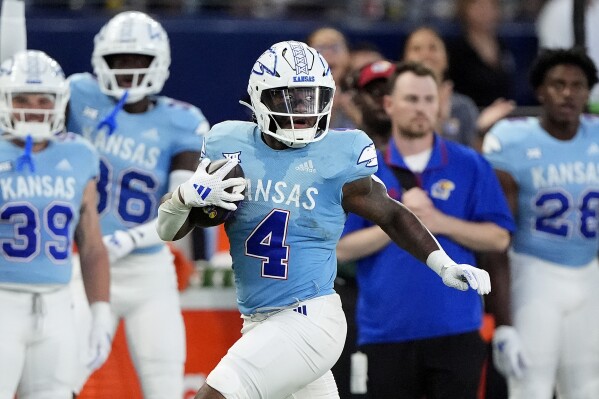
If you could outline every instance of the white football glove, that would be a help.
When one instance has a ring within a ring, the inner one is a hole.
[[[113,329],[113,319],[111,314],[110,305],[106,302],[93,302],[90,307],[92,318],[92,322],[90,334],[89,349],[89,359],[87,363],[88,369],[92,372],[99,368],[107,359],[111,350]]]
[[[103,241],[106,248],[109,256],[109,260],[111,264],[120,259],[126,256],[132,252],[136,247],[136,245],[132,235],[128,231],[118,230],[112,234],[103,236]]]
[[[239,162],[239,160],[230,158],[221,168],[210,174],[206,170],[211,161],[207,158],[204,158],[191,178],[179,186],[178,191],[182,194],[184,204],[189,207],[203,207],[212,205],[232,211],[237,210],[237,205],[233,202],[244,200],[244,195],[240,193],[243,190],[233,190],[232,194],[224,190],[228,188],[247,185],[244,177],[223,179]],[[173,195],[178,195],[176,191]]]
[[[475,290],[481,295],[488,294],[491,290],[490,276],[486,271],[466,264],[443,266],[440,273],[443,283],[448,286],[459,290],[466,291],[470,287]]]
[[[493,353],[493,361],[496,368],[505,378],[514,377],[520,380],[529,363],[523,351],[522,345],[518,334],[514,327],[503,325],[496,328],[492,341]]]

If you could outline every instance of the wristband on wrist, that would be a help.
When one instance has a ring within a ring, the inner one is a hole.
[[[136,236],[129,230],[124,230],[129,236],[133,242],[134,248],[136,248],[138,244]]]
[[[105,318],[110,317],[111,312],[109,303],[104,301],[96,301],[90,304],[90,308],[92,315],[93,318]]]
[[[172,197],[167,200],[160,205],[160,208],[168,213],[175,215],[185,214],[186,215],[189,213],[192,207],[185,204],[181,201],[182,196],[180,192],[181,189],[180,186],[172,193]]]
[[[441,249],[436,250],[429,254],[426,261],[427,266],[440,275],[444,267],[449,267],[447,266],[457,264]]]

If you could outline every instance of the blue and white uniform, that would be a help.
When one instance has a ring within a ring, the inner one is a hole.
[[[378,166],[373,142],[361,131],[331,131],[321,140],[297,149],[275,150],[265,144],[258,126],[248,122],[231,121],[215,125],[205,139],[203,155],[213,160],[228,157],[238,158],[247,180],[245,199],[225,225],[231,248],[239,308],[244,318],[243,337],[234,345],[206,381],[228,398],[245,397],[286,397],[321,381],[324,375],[333,384],[330,369],[340,355],[345,339],[346,325],[339,298],[334,292],[333,283],[336,273],[336,247],[347,215],[342,206],[342,187],[347,183],[372,175]],[[234,375],[229,369],[237,370]]]
[[[418,260],[392,242],[380,251],[358,261],[357,276],[359,287],[357,305],[358,345],[402,342],[460,334],[475,331],[480,327],[482,319],[482,305],[480,297],[474,289],[463,292],[445,286],[435,273]],[[422,172],[414,174],[416,185],[426,192],[436,208],[445,214],[471,222],[491,222],[509,231],[514,230],[514,223],[500,186],[489,163],[471,149],[444,139],[436,135],[429,163]],[[391,167],[410,171],[403,158],[391,139],[385,153],[379,153],[379,169],[376,175],[385,183],[390,197],[400,200],[403,190]],[[437,239],[448,255],[458,263],[476,265],[475,252],[444,236],[438,234]],[[346,234],[372,226],[372,223],[354,214],[350,214],[344,230]]]
[[[72,343],[74,339],[72,301],[67,286],[71,280],[74,233],[79,221],[81,203],[86,186],[98,176],[98,155],[88,142],[76,135],[63,133],[49,143],[45,149],[31,154],[34,172],[26,164],[22,170],[17,170],[17,160],[23,153],[23,149],[8,140],[0,139],[0,258],[0,352],[0,398],[12,398],[19,383],[19,398],[39,395],[41,386],[48,395],[71,395],[74,361]],[[55,367],[46,367],[51,362]]]
[[[115,101],[101,92],[94,77],[89,74],[77,74],[70,77],[71,85],[70,112],[68,122],[68,129],[89,139],[98,150],[101,157],[101,175],[98,183],[99,201],[98,210],[100,214],[103,235],[109,234],[148,222],[156,217],[160,198],[168,191],[168,180],[172,158],[179,153],[187,151],[199,151],[201,144],[201,135],[208,130],[207,121],[196,107],[161,96],[156,97],[154,106],[149,111],[138,114],[130,114],[122,110],[116,114],[116,129],[110,136],[106,127],[98,129],[98,125],[115,110]],[[134,250],[134,253],[156,253],[165,245],[162,243],[157,246]]]
[[[78,223],[83,194],[88,183],[98,175],[98,155],[88,142],[73,134],[62,134],[54,141],[50,141],[47,148],[31,155],[35,169],[32,173],[28,166],[24,165],[24,171],[17,171],[15,162],[23,153],[23,148],[18,146],[7,140],[0,140],[0,178],[2,198],[0,216],[0,237],[3,261],[0,265],[0,283],[23,284],[23,290],[33,289],[36,284],[44,285],[67,286],[71,277],[71,255],[75,229]]]
[[[510,397],[517,398],[551,397],[557,374],[557,389],[565,397],[599,397],[599,295],[599,266],[597,262],[598,240],[597,234],[599,195],[599,118],[583,116],[575,136],[569,141],[558,140],[545,131],[537,118],[525,118],[502,121],[492,128],[484,142],[485,155],[495,168],[511,175],[518,187],[517,231],[514,236],[511,255],[512,299],[513,320],[531,364],[522,380],[510,379]]]
[[[161,96],[152,97],[152,107],[144,113],[130,114],[123,110],[115,111],[116,101],[102,93],[93,75],[85,73],[70,76],[71,94],[68,128],[88,138],[97,149],[100,156],[100,177],[97,185],[99,196],[98,208],[103,236],[150,222],[156,218],[160,199],[169,189],[169,177],[172,158],[183,152],[199,152],[201,148],[201,136],[208,128],[208,123],[197,107]],[[111,265],[111,304],[116,317],[125,319],[126,331],[131,354],[146,395],[164,398],[178,396],[182,389],[183,368],[185,356],[184,327],[180,309],[173,258],[165,243],[157,239],[156,245],[139,248]],[[100,122],[108,120],[114,111],[115,130],[110,135],[107,126],[98,128]]]

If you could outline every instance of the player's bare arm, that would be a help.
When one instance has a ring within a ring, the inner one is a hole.
[[[496,169],[495,171],[499,181],[501,185],[509,205],[511,211],[515,219],[517,217],[519,190],[518,185],[513,177],[509,173]]]
[[[343,199],[342,204],[345,210],[363,217],[379,225],[392,240],[399,246],[427,265],[440,276],[445,284],[455,289],[467,290],[469,286],[483,294],[490,292],[490,280],[487,272],[469,265],[458,265],[446,254],[432,235],[414,214],[401,203],[390,198],[387,194],[385,186],[371,177],[367,177],[345,184],[343,188]]]
[[[99,217],[96,209],[97,199],[97,191],[95,181],[89,181],[84,192],[81,209],[80,220],[75,232],[75,240],[80,254],[82,274],[85,287],[89,302],[92,303],[98,301],[109,302],[109,262],[107,252],[103,244],[99,221]]]
[[[439,245],[430,233],[412,212],[400,203],[389,197],[383,184],[379,183],[369,177],[345,184],[343,188],[343,206],[346,211],[355,213],[379,225],[395,243],[425,263],[430,253],[439,249]]]
[[[172,172],[178,170],[195,171],[199,163],[200,157],[200,152],[190,151],[184,151],[174,156],[171,161],[170,171]]]

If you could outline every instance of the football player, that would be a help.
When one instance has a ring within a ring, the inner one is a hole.
[[[248,89],[256,122],[227,121],[214,126],[204,140],[203,157],[207,159],[225,156],[233,166],[239,162],[245,173],[246,182],[229,179],[223,181],[207,174],[203,166],[168,199],[159,208],[158,228],[162,239],[170,240],[185,222],[191,207],[211,205],[244,200],[224,225],[231,245],[239,310],[244,320],[241,338],[232,346],[201,387],[196,398],[304,398],[339,398],[331,369],[338,358],[345,340],[346,324],[339,297],[332,288],[337,266],[335,251],[348,212],[354,212],[380,224],[393,239],[438,273],[447,285],[462,290],[472,287],[482,294],[489,292],[490,282],[486,272],[468,265],[458,265],[449,258],[428,231],[409,210],[387,196],[384,185],[371,175],[377,170],[377,158],[373,143],[362,130],[329,131],[328,127],[335,85],[327,63],[317,51],[301,42],[288,41],[275,44],[259,57],[251,71]],[[224,191],[229,184],[247,184],[245,196]],[[208,187],[212,190],[199,195],[193,185]]]
[[[542,108],[540,117],[522,118],[502,121],[492,128],[485,138],[483,145],[484,153],[496,170],[517,223],[509,259],[511,266],[512,319],[528,361],[525,369],[520,357],[515,356],[518,345],[507,335],[503,341],[497,341],[494,350],[496,366],[507,377],[510,399],[551,398],[556,387],[560,398],[599,398],[599,266],[597,260],[598,242],[597,238],[599,189],[597,162],[599,151],[599,119],[583,115],[592,88],[597,82],[597,69],[583,49],[541,51],[531,68],[530,81]]]
[[[18,53],[4,62],[0,69],[0,183],[2,195],[0,210],[0,243],[1,247],[0,282],[0,398],[13,398],[16,392],[19,398],[72,398],[75,358],[72,299],[68,285],[71,278],[73,243],[78,246],[84,283],[92,314],[91,333],[84,337],[89,349],[86,367],[92,370],[100,366],[108,356],[111,344],[111,319],[109,301],[109,271],[108,256],[102,240],[96,207],[97,199],[95,180],[99,173],[98,154],[85,139],[64,131],[65,110],[69,97],[69,86],[59,65],[43,52],[30,50]]]
[[[208,130],[208,124],[200,110],[193,106],[159,95],[168,76],[171,61],[169,39],[163,27],[155,20],[142,12],[123,12],[109,20],[95,37],[92,63],[95,76],[87,73],[70,76],[71,94],[68,128],[91,140],[100,155],[100,176],[97,186],[99,197],[98,208],[104,240],[111,260],[111,297],[115,320],[124,319],[128,345],[145,397],[172,399],[182,396],[185,353],[185,337],[172,254],[156,232],[156,219],[159,199],[191,176],[198,164],[202,134]]]

